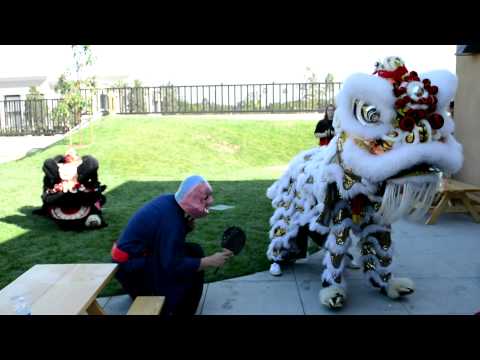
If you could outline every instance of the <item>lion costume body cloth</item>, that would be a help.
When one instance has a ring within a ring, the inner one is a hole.
[[[354,235],[358,240],[361,267],[369,283],[391,298],[396,298],[414,292],[414,284],[409,278],[394,278],[392,271],[393,248],[390,224],[403,217],[422,218],[431,206],[443,175],[456,173],[463,164],[462,146],[453,138],[454,122],[446,110],[456,91],[457,83],[455,75],[443,69],[420,75],[413,71],[409,72],[400,58],[390,57],[377,64],[375,74],[354,74],[347,79],[337,97],[334,124],[337,133],[328,146],[318,147],[302,152],[292,160],[286,172],[266,191],[275,210],[270,220],[270,244],[266,253],[278,275],[282,262],[301,257],[300,243],[308,236],[327,250],[323,261],[322,286],[319,297],[321,303],[332,308],[342,307],[347,297],[347,289],[343,272],[350,259],[348,252]]]
[[[63,230],[75,230],[98,229],[106,226],[102,213],[102,208],[106,201],[106,197],[102,193],[106,190],[106,185],[101,185],[98,179],[98,172],[99,164],[96,158],[88,155],[82,157],[78,156],[72,147],[64,156],[61,155],[45,160],[42,168],[45,175],[43,181],[43,192],[41,196],[43,204],[41,209],[35,211],[34,214],[43,215],[53,219]]]

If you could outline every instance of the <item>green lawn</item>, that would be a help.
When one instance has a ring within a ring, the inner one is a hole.
[[[74,263],[110,262],[110,247],[132,214],[145,202],[162,193],[174,192],[183,178],[192,174],[201,174],[210,181],[214,190],[215,203],[233,205],[234,209],[212,213],[206,218],[198,221],[196,230],[188,236],[188,240],[200,243],[208,254],[218,250],[221,234],[228,225],[239,225],[247,232],[247,244],[244,251],[216,274],[207,270],[207,282],[249,274],[267,269],[269,264],[265,256],[268,243],[269,218],[272,212],[271,205],[265,194],[267,188],[282,172],[286,165],[296,153],[316,145],[313,133],[315,121],[308,120],[286,121],[219,119],[172,116],[157,117],[147,116],[108,116],[93,125],[94,142],[78,149],[80,155],[92,154],[100,163],[99,180],[108,186],[106,194],[107,198],[104,215],[109,226],[100,230],[78,233],[60,231],[52,221],[30,214],[34,208],[41,206],[42,176],[41,167],[45,159],[65,152],[68,147],[68,139],[21,160],[0,165],[0,268],[0,289],[34,265],[41,263]],[[119,284],[114,280],[101,294],[105,296],[121,292]],[[79,141],[78,134],[74,138],[74,145]],[[84,139],[89,134],[85,130]]]

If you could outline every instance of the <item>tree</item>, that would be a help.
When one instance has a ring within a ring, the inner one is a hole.
[[[305,102],[306,108],[313,105],[317,108],[321,108],[321,98],[323,97],[324,93],[323,89],[318,85],[319,79],[316,73],[312,71],[310,67],[306,67],[306,74],[305,76],[307,83],[303,85],[301,89],[303,93],[302,97]]]
[[[115,100],[115,97],[119,103],[118,107],[121,113],[125,113],[126,111],[126,107],[127,101],[126,101],[128,89],[127,90],[128,84],[123,80],[116,80],[112,85],[114,95],[113,95]]]
[[[44,99],[44,95],[40,93],[36,87],[37,86],[32,86],[29,88],[29,92],[26,96],[26,100],[28,101],[33,100],[39,100]]]
[[[169,82],[163,87],[162,91],[161,108],[162,113],[175,113],[178,107],[178,100],[177,93],[174,86]],[[210,98],[208,99],[204,98],[202,104],[207,109],[210,105]]]
[[[307,82],[312,83],[319,82],[319,80],[316,74],[316,73],[313,72],[310,67],[307,66],[306,69],[307,75],[306,73],[306,78]]]
[[[137,80],[134,80],[133,86],[131,89],[129,99],[129,104],[130,112],[135,113],[143,113],[147,112],[145,98],[144,89],[142,85],[141,81],[136,79]]]
[[[60,76],[55,86],[55,91],[61,94],[63,98],[54,111],[54,118],[58,121],[62,121],[67,124],[68,128],[71,129],[75,126],[80,124],[82,112],[91,106],[91,97],[89,99],[82,95],[81,89],[90,90],[90,94],[92,95],[95,88],[95,77],[84,77],[84,71],[93,64],[93,57],[90,45],[72,45],[73,61],[72,67]],[[70,141],[71,144],[71,136]]]
[[[127,87],[127,83],[123,80],[119,80],[115,81],[112,85],[113,88],[123,88]]]
[[[67,80],[65,72],[64,74],[61,74],[55,85],[54,90],[61,95],[64,96],[71,90],[72,86],[72,82]]]
[[[333,74],[329,73],[328,73],[325,78],[325,106],[328,106],[329,104],[334,102],[334,91],[335,93],[334,84],[334,78]]]

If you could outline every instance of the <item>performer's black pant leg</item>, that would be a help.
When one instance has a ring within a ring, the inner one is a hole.
[[[59,172],[57,162],[53,159],[48,159],[44,161],[44,163],[42,169],[45,175],[44,178],[44,190],[53,188],[55,184],[59,181],[60,181]]]
[[[146,271],[145,266],[139,266],[138,261],[139,259],[134,259],[120,264],[117,271],[115,275],[116,279],[119,281],[126,293],[129,294],[132,299],[134,299],[138,296],[146,296],[153,295],[153,290],[149,284],[148,277]],[[134,263],[135,260],[138,263]]]
[[[98,160],[91,156],[82,156],[82,164],[78,166],[78,181],[83,184],[89,179],[94,187],[98,185],[98,175],[97,173],[99,166]]]
[[[282,255],[282,260],[278,262],[282,265],[287,265],[292,262],[298,259],[302,259],[307,257],[308,242],[308,238],[309,234],[308,225],[306,225],[299,228],[297,235],[293,238],[289,240],[290,244],[290,249],[287,250],[285,249]]]
[[[182,299],[180,299],[179,303],[174,311],[174,315],[181,316],[193,316],[197,309],[200,302],[203,291],[204,279],[204,271],[200,271],[195,273],[186,285],[187,288],[185,294]],[[185,243],[185,255],[188,257],[193,257],[200,258],[204,257],[204,252],[201,246],[197,244],[193,243]]]
[[[309,234],[308,225],[307,225],[300,227],[297,237],[297,244],[299,251],[298,259],[299,258],[304,258],[307,256],[308,242],[308,236]]]
[[[197,309],[203,292],[204,278],[204,271],[195,272],[189,279],[184,279],[176,284],[168,285],[165,289],[167,298],[162,311],[162,316],[167,316],[171,315],[178,316],[193,316]],[[151,258],[144,258],[145,266],[140,266],[132,261],[142,261],[139,259],[129,260],[128,262],[120,264],[117,272],[115,276],[122,286],[125,291],[134,299],[138,296],[145,296],[156,295],[155,287],[154,270],[155,265]],[[185,255],[189,257],[195,257],[200,258],[204,257],[203,249],[197,244],[185,243]],[[163,284],[157,284],[157,286],[163,287]]]

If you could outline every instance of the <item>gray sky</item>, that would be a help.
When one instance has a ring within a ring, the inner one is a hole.
[[[98,75],[125,75],[133,79],[140,79],[147,85],[160,85],[169,82],[177,85],[234,83],[283,82],[300,82],[306,79],[306,67],[310,67],[322,81],[328,72],[333,73],[335,81],[343,81],[350,73],[359,72],[372,73],[374,62],[387,56],[401,56],[405,61],[408,69],[420,72],[436,69],[446,69],[455,73],[455,45],[400,45],[327,45],[306,46],[302,45],[283,46],[263,45],[246,46],[232,45],[201,45],[187,46],[183,45],[141,46],[94,45],[92,49],[96,60],[92,72]],[[56,77],[70,65],[72,58],[72,53],[69,45],[0,45],[0,77],[33,76],[45,75]]]

